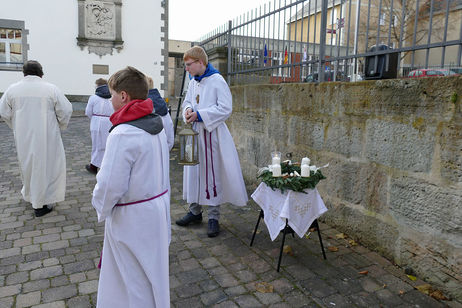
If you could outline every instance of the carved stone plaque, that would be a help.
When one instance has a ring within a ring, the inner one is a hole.
[[[111,40],[115,40],[115,4],[111,3],[103,2],[86,2],[85,7],[85,35],[87,38],[102,39]]]
[[[79,35],[77,38],[77,43],[83,51],[86,45],[88,48],[89,53],[94,53],[102,56],[108,54],[112,54],[114,48],[120,51],[123,47],[123,42],[121,36],[121,10],[122,0],[77,0],[79,7]]]

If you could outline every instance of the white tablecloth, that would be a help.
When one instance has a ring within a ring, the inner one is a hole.
[[[288,224],[296,233],[299,237],[303,237],[315,219],[322,215],[327,209],[317,189],[306,189],[304,193],[285,190],[283,195],[279,189],[273,190],[262,182],[251,196],[254,200],[264,211],[264,220],[267,226],[272,241],[274,241],[280,232],[285,227],[286,219],[288,219]]]

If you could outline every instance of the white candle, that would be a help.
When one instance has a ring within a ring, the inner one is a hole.
[[[279,157],[276,156],[272,158],[272,165],[280,164],[280,157]]]
[[[192,150],[192,146],[191,144],[187,144],[185,149],[186,155],[185,154],[186,161],[191,162],[192,162],[193,159],[192,158],[193,155]]]
[[[303,159],[302,157],[301,165],[309,165],[310,163],[310,159],[308,157],[304,157]]]
[[[272,169],[273,178],[274,177],[280,177],[281,175],[281,168],[280,164],[273,164]]]
[[[304,164],[302,164],[301,167],[301,176],[304,177],[309,177],[310,175],[310,167],[308,165]]]

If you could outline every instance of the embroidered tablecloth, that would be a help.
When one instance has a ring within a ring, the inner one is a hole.
[[[304,193],[287,190],[283,193],[278,189],[274,190],[262,182],[251,196],[256,203],[264,210],[264,220],[266,224],[272,241],[274,241],[279,233],[284,229],[287,218],[289,225],[299,237],[303,237],[315,219],[321,216],[327,209],[317,189],[306,189]]]

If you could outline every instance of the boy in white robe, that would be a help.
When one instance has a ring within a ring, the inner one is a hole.
[[[168,257],[169,235],[169,152],[166,137],[160,116],[152,114],[153,106],[151,99],[147,99],[148,88],[145,75],[130,66],[112,75],[109,82],[114,112],[110,118],[113,126],[109,135],[101,167],[96,177],[97,183],[93,192],[92,203],[97,212],[99,222],[105,221],[105,232],[97,299],[97,307],[112,308],[170,307],[169,290],[169,264]]]
[[[105,79],[100,78],[95,81],[96,87],[95,94],[90,96],[85,111],[86,116],[90,118],[90,128],[92,143],[91,161],[85,167],[88,172],[96,174],[101,164],[105,149],[107,138],[109,134],[109,130],[112,125],[109,119],[114,110],[110,101],[111,95]]]
[[[193,76],[189,84],[187,93],[183,106],[183,117],[186,123],[193,123],[193,127],[198,133],[199,164],[194,166],[185,166],[183,180],[183,198],[190,204],[188,213],[175,223],[181,226],[186,226],[192,223],[200,223],[202,219],[202,205],[208,205],[208,227],[207,236],[216,237],[220,231],[219,225],[220,205],[228,202],[238,206],[245,206],[248,200],[247,193],[242,174],[238,155],[231,135],[225,123],[232,111],[232,97],[228,85],[219,73],[208,61],[207,53],[200,47],[195,45],[183,55],[186,70]]]
[[[24,200],[31,203],[36,217],[40,217],[52,211],[50,204],[63,201],[65,197],[66,181],[66,159],[60,131],[67,127],[72,113],[72,105],[60,90],[54,85],[42,80],[43,72],[41,63],[31,60],[25,63],[23,67],[24,79],[10,86],[3,95],[0,101],[0,115],[13,131],[16,146],[21,178],[23,185],[21,192]]]

